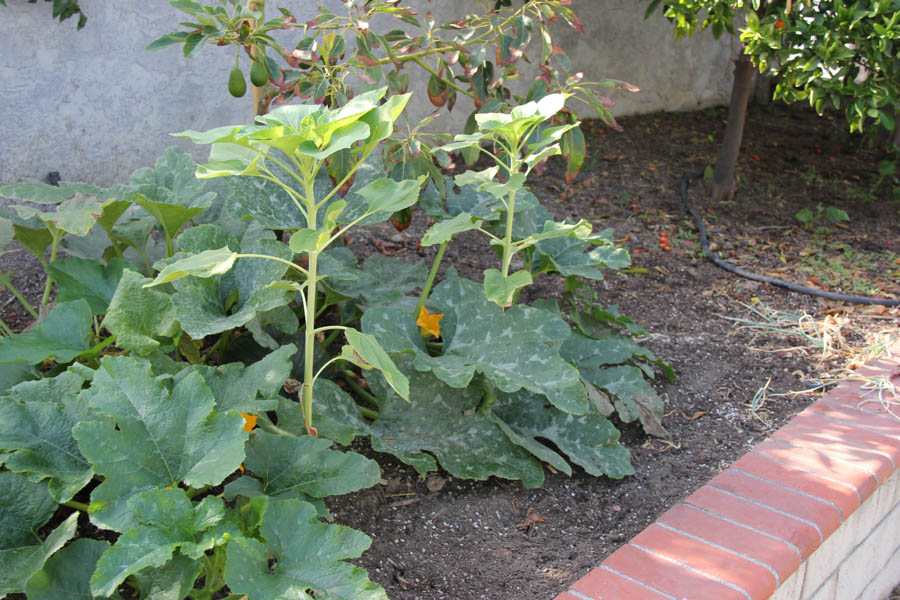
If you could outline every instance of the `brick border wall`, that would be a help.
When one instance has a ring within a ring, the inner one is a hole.
[[[554,600],[764,600],[831,600],[874,599],[883,598],[900,579],[900,421],[887,413],[876,394],[859,381],[847,381],[836,387],[692,495],[675,506]],[[900,343],[890,354],[855,371],[860,376],[888,378],[900,388]],[[900,407],[893,406],[894,413],[900,415]]]

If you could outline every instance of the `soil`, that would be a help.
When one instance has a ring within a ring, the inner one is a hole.
[[[687,220],[676,188],[685,172],[701,170],[714,161],[726,114],[723,108],[690,113],[662,113],[621,119],[625,133],[616,133],[600,122],[585,123],[589,157],[575,181],[565,182],[563,163],[552,162],[528,184],[556,218],[587,218],[599,229],[613,227],[615,239],[631,251],[634,273],[609,272],[607,279],[594,285],[601,304],[615,304],[651,333],[645,344],[674,367],[678,377],[670,383],[659,377],[656,388],[666,400],[668,439],[650,438],[636,424],[619,424],[637,473],[623,480],[592,477],[577,469],[571,478],[548,470],[544,487],[526,490],[519,482],[457,480],[442,472],[421,480],[413,470],[388,456],[381,456],[382,485],[329,501],[336,520],[371,535],[372,547],[358,561],[394,600],[552,599],[669,508],[702,485],[818,397],[820,386],[871,357],[876,344],[898,338],[900,309],[841,304],[736,277],[702,258],[692,224]],[[870,140],[848,134],[839,114],[818,117],[803,107],[751,106],[738,169],[738,190],[733,200],[712,205],[702,181],[690,191],[694,202],[704,214],[715,252],[743,267],[810,286],[887,297],[900,298],[900,215],[889,182],[876,187],[878,162],[889,155],[870,148]],[[359,255],[383,252],[429,263],[434,250],[416,248],[426,224],[424,215],[414,214],[412,227],[399,234],[388,225],[376,227],[352,242]],[[443,265],[454,265],[462,275],[475,279],[496,261],[483,238],[472,234],[450,244]],[[0,269],[12,272],[14,282],[34,301],[43,289],[39,266],[22,253],[0,257]],[[794,334],[764,335],[732,319],[761,320],[759,312],[779,319],[778,328],[799,327]],[[31,320],[10,296],[0,294],[0,315],[17,330]],[[563,280],[544,276],[522,296],[524,301],[558,295]],[[829,206],[845,211],[850,221],[831,223],[824,216]],[[820,217],[806,226],[794,217],[803,208]],[[659,233],[666,232],[671,250],[662,250]]]

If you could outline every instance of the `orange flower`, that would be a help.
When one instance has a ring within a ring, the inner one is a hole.
[[[258,416],[247,413],[242,412],[241,414],[244,419],[244,425],[243,427],[245,431],[251,432],[256,426],[258,418]]]
[[[440,337],[440,328],[439,323],[443,316],[443,313],[436,313],[432,314],[423,306],[417,318],[416,324],[419,326],[423,336],[431,335],[435,338]]]

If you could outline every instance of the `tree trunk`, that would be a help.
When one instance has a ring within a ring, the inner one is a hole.
[[[895,149],[900,150],[900,108],[895,108],[893,112],[894,114],[894,127],[893,132],[891,138],[891,144]]]
[[[752,84],[755,69],[749,58],[742,53],[735,62],[734,78],[724,138],[720,149],[711,183],[713,200],[716,202],[731,199],[735,191],[735,168],[741,144],[748,103],[753,91]]]

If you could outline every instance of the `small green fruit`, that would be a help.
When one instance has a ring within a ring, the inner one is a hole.
[[[257,87],[263,87],[268,81],[268,72],[265,63],[265,58],[259,58],[253,62],[250,72],[250,79],[253,85]]]
[[[242,73],[238,67],[234,67],[229,74],[228,89],[230,94],[235,97],[241,97],[245,95],[246,91],[246,82]]]

